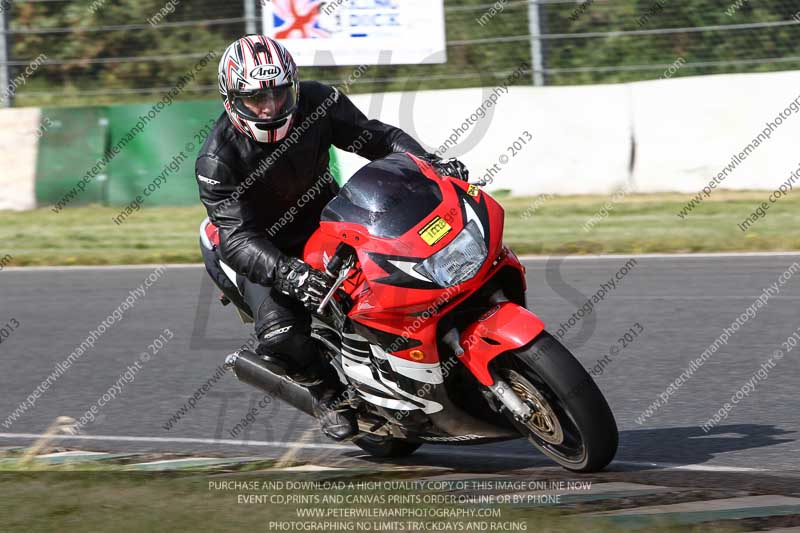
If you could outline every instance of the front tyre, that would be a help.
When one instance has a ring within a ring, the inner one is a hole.
[[[537,338],[525,347],[504,354],[493,361],[492,370],[511,387],[517,396],[531,408],[533,415],[526,421],[517,420],[508,410],[503,410],[517,428],[540,451],[566,469],[576,472],[593,472],[603,469],[614,458],[618,444],[618,430],[612,413],[605,399],[592,378],[566,347],[548,333],[543,331]]]

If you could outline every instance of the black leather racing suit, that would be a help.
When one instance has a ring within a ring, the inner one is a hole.
[[[219,229],[220,244],[217,250],[202,249],[207,269],[223,290],[227,288],[218,264],[219,257],[237,273],[237,285],[256,322],[256,330],[263,348],[284,357],[301,368],[312,363],[316,351],[309,336],[310,316],[299,303],[271,289],[274,268],[281,253],[300,257],[305,243],[319,225],[320,214],[327,202],[335,196],[339,188],[329,171],[329,149],[331,145],[354,152],[370,160],[381,158],[393,152],[410,152],[416,155],[426,155],[425,151],[415,140],[398,128],[365,117],[346,96],[334,88],[317,82],[300,82],[298,109],[288,136],[280,142],[271,144],[258,143],[237,130],[223,112],[200,151],[196,164],[196,172],[201,199],[211,220]]]

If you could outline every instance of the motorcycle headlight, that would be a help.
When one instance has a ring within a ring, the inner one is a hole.
[[[476,222],[474,220],[469,222],[450,244],[415,267],[416,270],[443,287],[450,287],[466,281],[475,275],[480,269],[487,257],[488,251]]]

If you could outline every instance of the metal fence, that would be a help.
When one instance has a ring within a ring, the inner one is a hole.
[[[800,4],[793,0],[631,0],[617,3],[600,0],[498,0],[492,4],[483,0],[445,1],[448,63],[436,65],[371,65],[348,89],[358,92],[466,87],[492,84],[525,63],[527,75],[516,83],[554,85],[617,82],[714,73],[786,70],[800,67]],[[48,105],[108,103],[154,99],[210,50],[220,51],[236,37],[260,28],[261,0],[225,2],[201,0],[0,0],[0,98],[4,105]],[[209,67],[181,95],[184,100],[216,97],[216,69]],[[347,78],[353,67],[302,67],[302,77],[336,83]]]

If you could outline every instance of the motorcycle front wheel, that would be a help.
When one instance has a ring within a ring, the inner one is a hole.
[[[505,408],[504,413],[521,433],[540,451],[566,469],[576,472],[593,472],[603,469],[614,458],[618,444],[618,432],[615,420],[608,404],[592,378],[567,348],[546,332],[542,332],[536,339],[523,348],[505,353],[492,362],[492,371],[507,383],[516,395],[531,408],[532,414],[527,421],[518,420]]]

